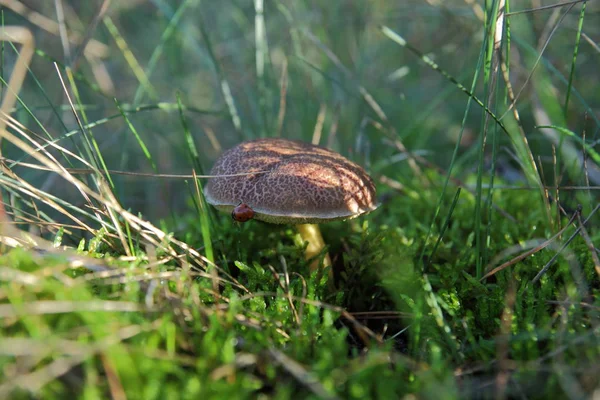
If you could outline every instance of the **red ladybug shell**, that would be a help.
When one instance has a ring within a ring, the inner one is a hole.
[[[246,222],[254,217],[255,213],[253,209],[245,203],[241,203],[233,209],[231,214],[233,219],[238,222]]]

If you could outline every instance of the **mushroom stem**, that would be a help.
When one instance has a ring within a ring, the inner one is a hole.
[[[306,260],[314,257],[322,251],[325,246],[325,243],[318,225],[316,224],[297,224],[297,229],[303,241],[309,242],[305,253]],[[330,257],[328,253],[326,253],[323,259],[322,268],[330,267],[332,265]],[[311,263],[309,267],[311,272],[318,270],[320,263],[318,258]],[[331,268],[329,270],[329,277],[332,278],[332,271]]]

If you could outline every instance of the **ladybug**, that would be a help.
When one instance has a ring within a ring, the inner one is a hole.
[[[254,217],[255,213],[251,207],[246,204],[242,202],[233,209],[231,214],[233,219],[238,222],[246,222]]]

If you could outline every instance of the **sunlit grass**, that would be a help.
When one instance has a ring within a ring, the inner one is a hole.
[[[600,20],[593,1],[527,10],[527,4],[506,1],[458,2],[329,1],[325,2],[149,1],[111,2],[110,8],[67,0],[43,3],[3,2],[3,26],[23,25],[33,31],[37,46],[17,100],[2,113],[0,180],[3,200],[0,215],[0,398],[93,398],[397,398],[408,395],[424,398],[585,398],[600,390],[598,210],[599,168],[597,42]],[[253,222],[238,224],[207,206],[202,193],[205,175],[220,152],[247,138],[278,136],[323,144],[366,167],[377,183],[381,206],[367,217],[321,225],[332,259],[337,291],[319,274],[310,274],[302,243],[293,228]],[[0,72],[4,98],[22,46],[5,40],[0,53]]]

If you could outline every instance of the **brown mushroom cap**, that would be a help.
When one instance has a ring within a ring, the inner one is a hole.
[[[267,138],[244,142],[222,154],[213,167],[210,174],[217,177],[210,178],[204,190],[204,194],[208,203],[223,211],[229,212],[240,203],[247,203],[255,212],[254,218],[265,222],[298,224],[317,223],[334,220],[353,218],[377,209],[375,185],[364,169],[335,152],[311,144],[279,138]],[[239,176],[222,176],[218,175],[248,174]]]

